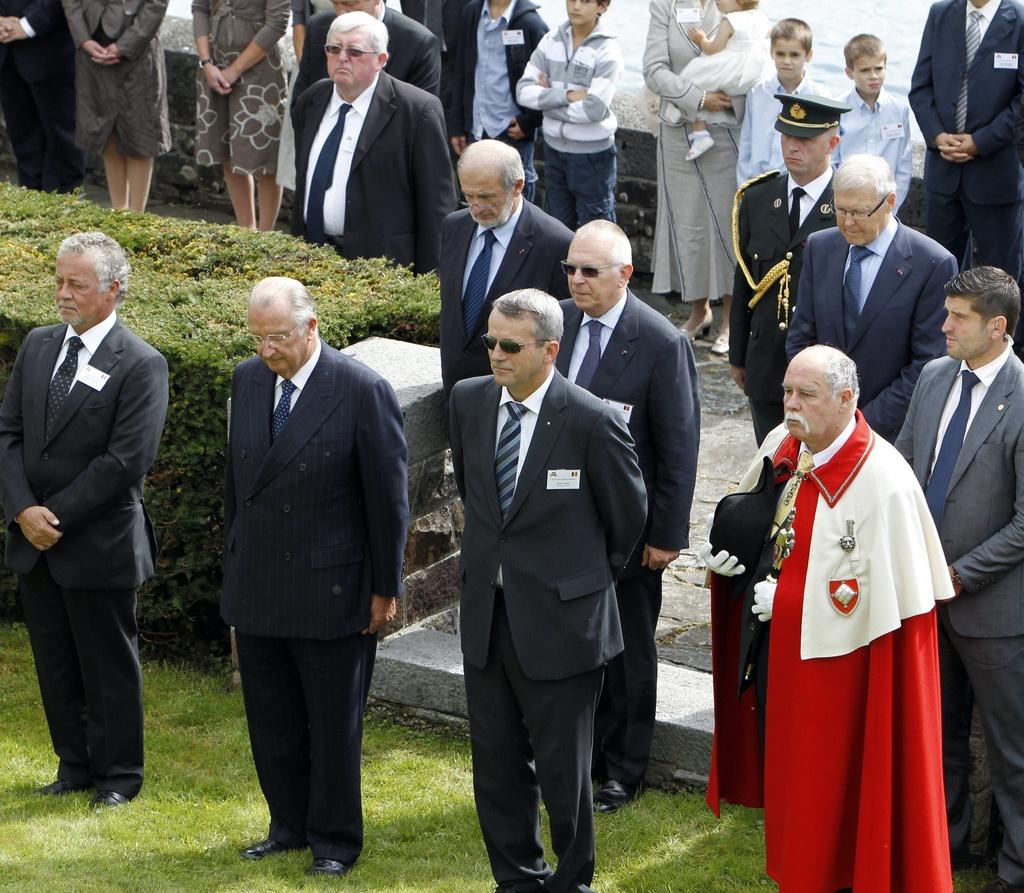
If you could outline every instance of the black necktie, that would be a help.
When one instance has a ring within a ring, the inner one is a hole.
[[[327,137],[318,156],[310,184],[306,208],[306,240],[321,245],[327,241],[324,226],[324,204],[326,193],[332,184],[336,160],[343,134],[346,115],[352,106],[343,102],[340,108],[337,121]]]
[[[789,229],[791,237],[795,235],[800,226],[801,206],[801,199],[806,193],[803,188],[797,186],[792,191],[792,197],[791,206],[789,212]]]
[[[289,416],[291,407],[291,400],[293,392],[298,389],[289,379],[282,380],[281,395],[279,401],[272,415],[271,428],[272,440],[275,440],[285,425]]]
[[[484,244],[470,271],[463,297],[464,327],[467,338],[474,333],[486,296],[491,263],[493,246],[496,240],[493,230],[487,229],[483,231]]]
[[[972,389],[980,380],[974,372],[965,368],[961,373],[962,378],[960,399],[945,431],[933,469],[926,486],[926,500],[938,528],[941,524],[949,485],[966,435],[968,419],[970,414]]]
[[[67,342],[67,350],[65,358],[62,362],[51,380],[48,391],[45,427],[48,435],[68,396],[77,372],[78,364],[78,351],[85,345],[78,336],[72,336]]]
[[[589,388],[593,378],[596,373],[601,357],[601,338],[603,323],[590,319],[583,326],[589,330],[589,341],[587,349],[576,375],[574,383],[583,388]]]

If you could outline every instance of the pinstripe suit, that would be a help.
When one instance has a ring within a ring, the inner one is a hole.
[[[371,593],[393,597],[401,594],[403,557],[408,518],[405,444],[400,407],[389,384],[370,369],[324,344],[319,361],[295,402],[282,432],[271,442],[270,427],[276,375],[256,357],[240,363],[233,374],[230,447],[226,475],[223,619],[236,628],[245,703],[256,770],[270,809],[270,838],[291,846],[309,842],[315,857],[354,863],[363,845],[359,771],[362,716],[375,654],[376,638],[359,634],[368,624]]]

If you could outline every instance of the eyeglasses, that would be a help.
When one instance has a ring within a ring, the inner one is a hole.
[[[338,56],[344,55],[351,59],[356,60],[360,59],[363,55],[374,55],[375,51],[368,49],[355,48],[326,44],[324,48],[325,53],[329,55]]]
[[[841,216],[850,218],[856,220],[865,220],[869,218],[887,201],[888,193],[871,210],[866,212],[857,210],[848,210],[835,205],[834,209],[836,216]]]
[[[249,333],[253,343],[256,348],[261,348],[265,342],[275,346],[283,343],[291,338],[294,333],[304,324],[300,323],[287,334],[274,333],[265,336],[254,333]]]
[[[606,269],[619,266],[618,264],[590,265],[579,266],[564,260],[560,262],[562,270],[565,275],[570,277],[575,275],[578,269],[585,278],[590,279],[595,278],[600,275],[600,271]]]
[[[520,352],[524,347],[540,345],[546,343],[549,339],[543,339],[532,342],[525,343],[521,343],[513,339],[497,339],[492,336],[486,334],[481,336],[487,350],[492,352],[498,345],[504,353],[513,354]]]

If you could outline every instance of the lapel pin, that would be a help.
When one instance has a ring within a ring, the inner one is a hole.
[[[832,209],[830,203],[823,203],[820,207],[820,212],[825,215],[832,214]]]
[[[776,198],[773,203],[773,208],[778,209],[782,206],[782,202],[781,198]]]
[[[896,273],[899,276],[903,276],[904,272],[903,268],[897,268]]]
[[[997,411],[1002,412],[1004,409],[1004,404],[1000,403],[997,407]]]

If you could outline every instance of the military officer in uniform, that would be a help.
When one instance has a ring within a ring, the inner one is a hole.
[[[730,321],[729,357],[731,377],[749,399],[756,440],[760,446],[768,432],[783,421],[782,382],[788,362],[785,350],[786,332],[796,299],[804,245],[810,233],[836,226],[833,204],[831,155],[839,143],[839,115],[851,109],[841,103],[818,96],[775,94],[784,106],[774,126],[780,133],[786,171],[772,170],[745,182],[735,196],[733,212],[733,236],[736,265]]]

